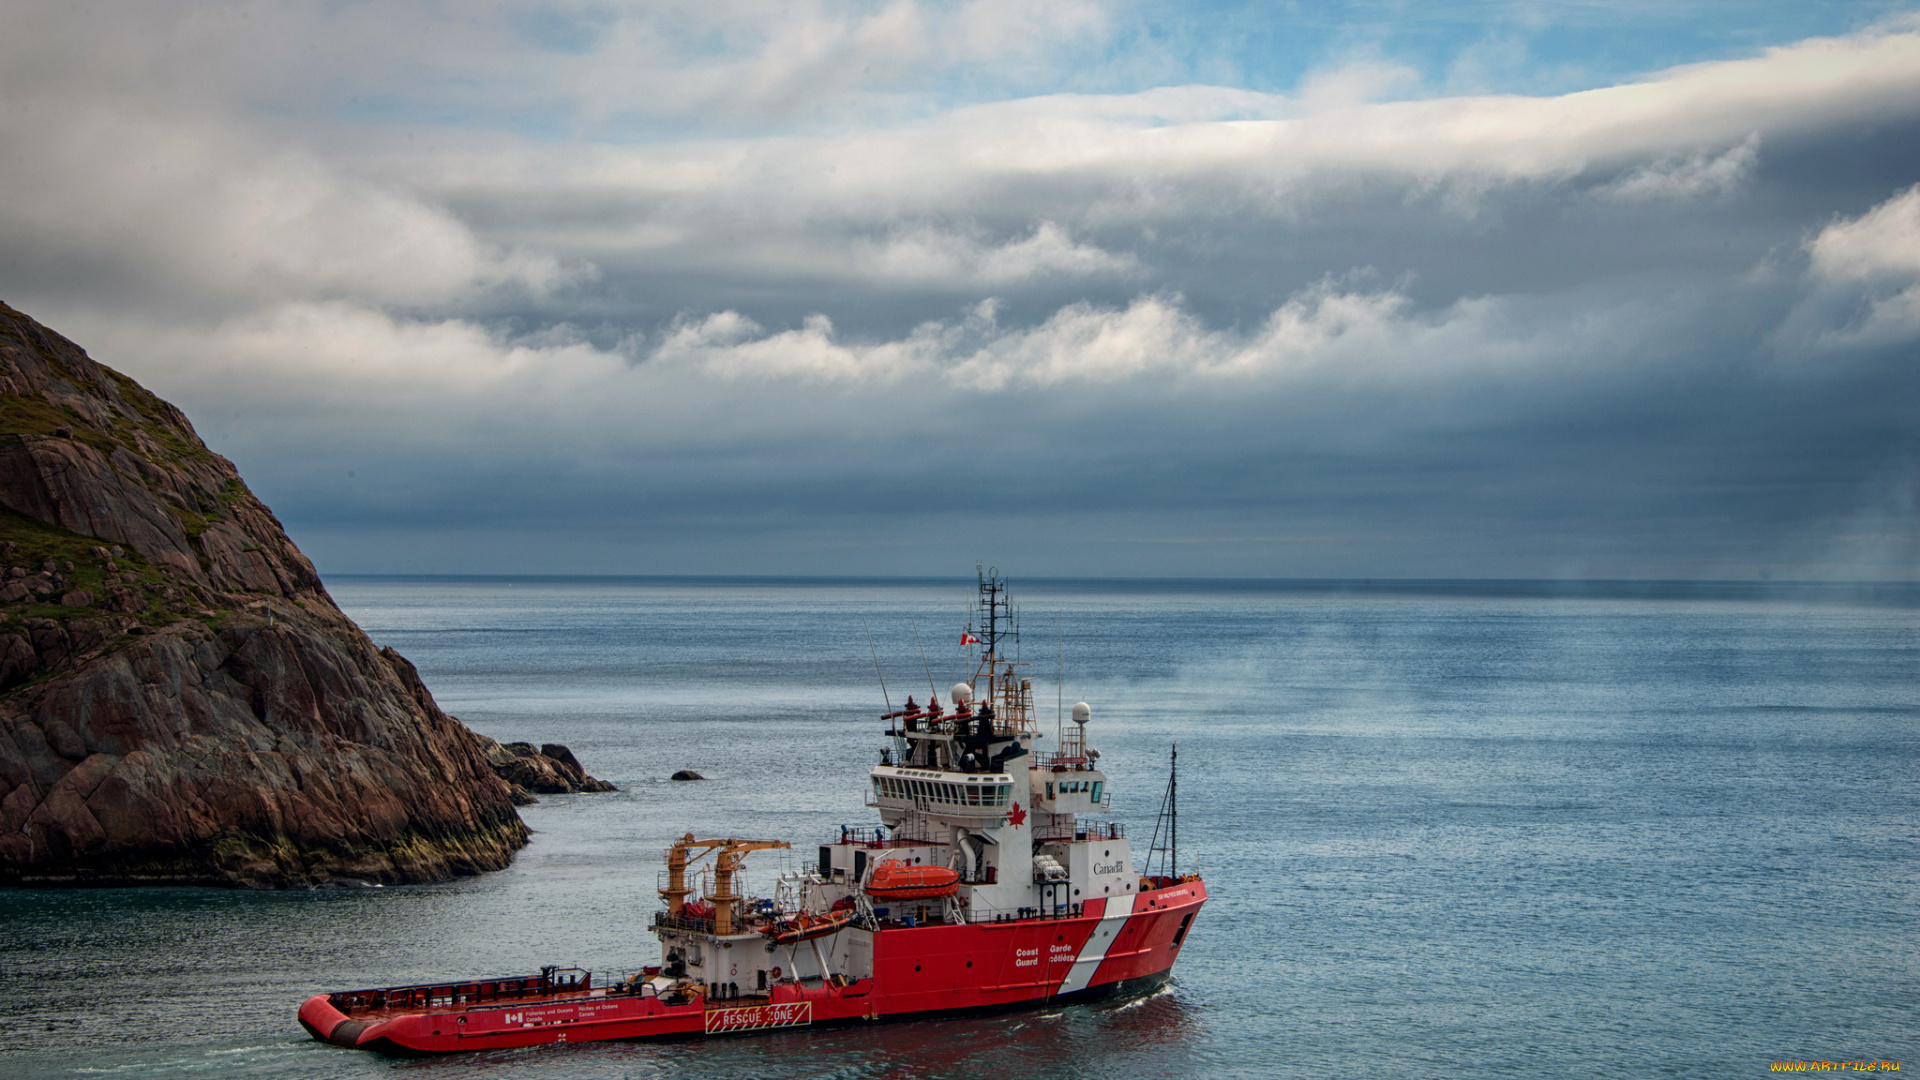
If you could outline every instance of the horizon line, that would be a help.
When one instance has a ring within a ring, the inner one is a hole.
[[[1839,579],[1564,577],[1455,577],[1335,576],[1313,577],[1189,575],[1023,575],[1021,580],[1072,582],[1157,582],[1161,581],[1311,583],[1556,583],[1581,584],[1687,584],[1773,586],[1920,586],[1920,579]],[[506,580],[610,579],[615,580],[756,580],[916,582],[965,582],[964,575],[903,575],[735,573],[476,573],[405,571],[316,571],[323,577],[350,578],[428,578]]]
[[[1830,600],[1896,607],[1920,607],[1920,580],[1838,580],[1563,578],[1391,578],[1113,577],[1035,576],[1014,579],[1020,584],[1068,590],[1103,591],[1239,591],[1331,595],[1413,595],[1493,598],[1727,600]],[[425,584],[699,584],[721,586],[783,585],[794,586],[969,586],[974,583],[960,576],[718,574],[474,574],[468,573],[322,573],[323,580],[338,582],[410,581]]]

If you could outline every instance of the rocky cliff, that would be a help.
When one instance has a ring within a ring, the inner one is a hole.
[[[227,460],[208,450],[181,412],[28,317],[0,303],[0,810],[0,884],[184,883],[273,885],[424,881],[504,867],[528,836],[483,740],[441,711],[404,657],[376,646],[333,603],[313,568]]]
[[[605,792],[619,790],[615,785],[588,776],[568,747],[558,744],[544,744],[537,749],[531,743],[519,742],[504,745],[479,735],[488,760],[495,773],[510,784],[512,801],[518,806],[538,803],[533,793],[556,794]]]

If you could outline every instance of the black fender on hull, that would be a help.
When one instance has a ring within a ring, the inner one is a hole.
[[[360,1048],[359,1040],[364,1033],[368,1025],[362,1022],[343,1017],[331,1025],[329,1030],[323,1032],[303,1015],[298,1018],[301,1025],[314,1040],[350,1049]]]

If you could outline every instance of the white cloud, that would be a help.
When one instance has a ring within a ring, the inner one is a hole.
[[[696,369],[725,380],[789,378],[815,382],[889,383],[937,364],[952,333],[942,324],[925,324],[902,340],[863,345],[837,341],[830,318],[817,314],[807,317],[799,329],[764,335],[761,326],[729,310],[673,327],[649,359],[673,365],[693,365]]]
[[[1650,163],[1618,181],[1596,191],[1601,197],[1622,202],[1693,199],[1703,196],[1730,193],[1744,184],[1753,172],[1758,160],[1759,136],[1751,133],[1742,143],[1718,155],[1702,150],[1683,157],[1668,158]]]
[[[1351,108],[1396,97],[1408,96],[1420,86],[1419,73],[1406,65],[1367,60],[1359,60],[1312,74],[1301,86],[1299,96],[1302,111],[1312,114]]]
[[[1859,299],[1866,307],[1843,329],[1825,331],[1821,336],[1822,343],[1841,346],[1890,343],[1920,335],[1920,185],[1914,185],[1855,219],[1832,222],[1807,244],[1813,276],[1828,290]]]
[[[1834,222],[1822,230],[1808,245],[1814,271],[1826,279],[1840,281],[1920,278],[1920,185],[1915,185],[1887,200],[1858,218]]]
[[[1030,236],[998,245],[984,244],[971,235],[929,228],[901,229],[879,242],[856,240],[843,268],[849,275],[880,284],[934,284],[963,287],[995,288],[1039,278],[1129,275],[1141,268],[1130,254],[1116,254],[1074,241],[1065,228],[1051,221],[1041,221]]]
[[[661,122],[753,130],[790,124],[832,126],[851,119],[925,114],[918,97],[959,73],[987,71],[995,84],[1052,73],[1056,57],[1099,44],[1109,33],[1107,5],[1093,0],[1061,0],[1039,5],[1002,0],[767,3],[763,0],[656,0],[646,3],[471,4],[445,10],[341,7],[310,18],[310,31],[329,48],[328,60],[347,65],[406,115],[508,113],[527,108],[555,115],[571,132],[613,136]],[[319,71],[307,76],[323,92],[334,90]]]
[[[465,319],[408,319],[346,301],[283,303],[221,320],[211,325],[163,323],[96,312],[76,314],[74,334],[85,339],[93,353],[110,362],[131,356],[192,396],[222,394],[232,399],[254,395],[290,401],[377,402],[395,396],[432,400],[511,398],[533,393],[556,401],[605,383],[628,368],[625,357],[599,350],[563,326],[521,340]]]
[[[932,378],[954,389],[984,393],[1072,384],[1111,384],[1153,377],[1248,384],[1302,382],[1383,386],[1547,363],[1587,343],[1550,341],[1505,324],[1502,302],[1485,298],[1460,301],[1437,313],[1421,314],[1398,291],[1348,292],[1329,280],[1287,300],[1250,334],[1209,328],[1174,297],[1143,295],[1120,309],[1073,303],[1031,329],[1001,328],[990,302],[956,323],[928,322],[899,340],[871,343],[842,341],[825,315],[810,316],[800,329],[771,333],[731,310],[678,325],[652,353],[653,361],[692,366],[725,380],[789,379],[883,385],[911,377]]]
[[[444,303],[504,285],[539,294],[592,270],[576,262],[568,269],[556,255],[484,241],[451,213],[402,184],[377,182],[330,166],[309,152],[266,144],[216,122],[167,114],[130,101],[50,101],[42,96],[34,107],[0,111],[0,140],[16,150],[0,158],[0,247],[45,253],[47,260],[86,265],[108,277],[131,278],[152,294],[228,305],[335,297],[394,304]]]
[[[598,264],[623,261],[787,280],[910,282],[979,291],[1050,276],[1126,276],[1146,254],[1101,250],[1086,239],[1230,221],[1299,222],[1355,196],[1426,202],[1471,219],[1502,192],[1610,177],[1595,193],[1616,206],[1737,193],[1759,165],[1759,148],[1766,140],[1909,113],[1920,96],[1920,35],[1901,25],[1848,37],[1805,42],[1749,59],[1675,69],[1639,82],[1553,97],[1479,96],[1364,104],[1394,74],[1375,65],[1324,75],[1326,91],[1295,98],[1213,87],[1175,87],[1124,95],[1057,94],[960,108],[917,122],[820,136],[586,146],[476,137],[435,151],[383,156],[379,173],[484,220],[495,241]]]
[[[1684,67],[1635,83],[1555,97],[1477,96],[1365,104],[1405,84],[1405,70],[1372,61],[1322,73],[1297,98],[1216,87],[1170,87],[1123,95],[1054,94],[955,109],[914,123],[856,128],[837,135],[610,143],[535,141],[473,129],[319,125],[305,143],[113,78],[36,62],[17,37],[0,65],[0,89],[23,106],[0,114],[0,139],[23,150],[0,161],[0,247],[51,254],[91,280],[131,280],[153,293],[228,312],[249,305],[330,299],[463,315],[497,289],[542,299],[607,267],[984,292],[1051,280],[1154,282],[1145,249],[1111,250],[1087,239],[1223,222],[1300,220],[1355,193],[1423,200],[1467,218],[1504,188],[1565,183],[1593,173],[1623,176],[1599,192],[1615,204],[1732,192],[1755,167],[1760,139],[1888,114],[1920,96],[1920,34],[1903,22],[1845,38],[1812,40],[1744,60]],[[665,55],[753,97],[825,66],[839,77],[883,53],[947,64],[1012,55],[1105,31],[1101,7],[1068,5],[1037,14],[998,0],[950,7],[901,2],[849,11],[802,5],[735,26],[699,56],[683,46],[743,11],[725,3],[558,13],[588,25],[580,55],[534,51],[507,31],[509,8],[486,8],[469,20],[402,12],[383,45],[372,9],[276,15],[295,36],[333,29],[327,48],[364,45],[376,56],[439,32],[508,73],[496,87],[542,83],[532,103],[577,95],[617,109],[655,100],[649,56]],[[274,46],[246,79],[267,79],[271,63],[297,73],[277,93],[309,90],[307,60]],[[241,44],[226,22],[198,24],[230,66]],[[179,71],[151,58],[141,75],[167,87]],[[186,36],[134,19],[134,30],[159,34],[191,56]],[[427,56],[427,66],[461,62],[444,50]]]

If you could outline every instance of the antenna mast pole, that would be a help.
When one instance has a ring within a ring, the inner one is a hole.
[[[1177,747],[1176,743],[1170,749],[1170,770],[1169,781],[1148,853],[1148,869],[1152,869],[1154,853],[1159,853],[1161,870],[1165,871],[1165,876],[1178,879],[1178,872]]]
[[[887,691],[884,678],[877,655],[877,648],[874,644],[870,629],[864,616],[862,616],[863,627],[866,631],[872,652],[876,670],[883,692],[883,699],[886,703],[888,714],[893,712],[890,702],[890,696]]]
[[[999,577],[997,567],[981,567],[977,565],[979,622],[982,652],[980,665],[975,672],[976,679],[983,672],[987,681],[984,689],[976,688],[982,702],[991,703],[999,699],[1003,677],[1009,688],[1013,687],[1011,663],[1004,660],[1001,650],[1004,639],[1018,640],[1018,629],[1009,600],[1005,596],[1006,588],[1004,580]],[[1009,671],[1003,676],[999,669],[1004,664],[1009,664]],[[1000,624],[1004,621],[1009,624],[1004,630]]]
[[[930,666],[925,653],[923,643],[917,629],[917,620],[914,620],[913,625],[917,645],[923,660],[923,667],[929,679],[930,695],[929,703],[937,701],[939,695],[931,674]]]

